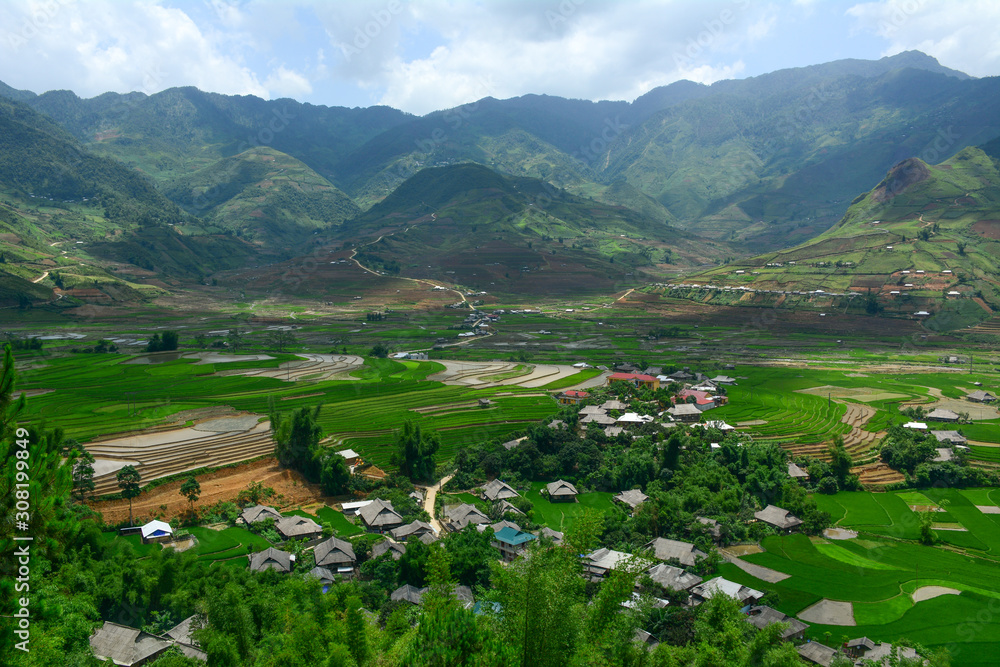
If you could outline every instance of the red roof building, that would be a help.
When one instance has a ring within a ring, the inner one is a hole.
[[[644,386],[654,390],[659,388],[661,382],[655,377],[650,375],[633,373],[613,373],[607,377],[606,384],[610,386],[613,382],[620,381],[628,382],[636,386]]]
[[[558,397],[559,403],[564,405],[577,404],[590,396],[589,392],[577,390],[569,390],[561,393]]]

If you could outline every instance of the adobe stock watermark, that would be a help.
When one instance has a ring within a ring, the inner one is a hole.
[[[740,12],[745,11],[751,4],[751,0],[733,0],[732,6],[721,10],[715,18],[703,22],[704,30],[700,31],[696,36],[689,38],[683,49],[674,50],[674,64],[678,69],[683,70],[692,68],[696,60],[713,47],[717,39],[723,35],[728,27],[736,22]]]
[[[45,2],[31,4],[30,16],[26,16],[16,31],[9,31],[7,37],[8,44],[15,53],[35,37],[44,31],[53,29],[53,21],[58,15],[62,8],[76,3],[76,0],[49,0]]]
[[[398,0],[390,0],[384,7],[371,12],[370,19],[363,24],[355,27],[352,41],[348,43],[342,42],[338,44],[346,61],[350,62],[354,56],[359,55],[370,46],[404,9],[402,2]]]
[[[545,10],[545,17],[551,30],[562,24],[566,24],[571,16],[577,11],[577,8],[584,4],[587,0],[562,0],[557,7],[555,11],[551,9]]]
[[[29,532],[31,519],[30,468],[30,442],[28,429],[17,428],[15,434],[14,448],[15,463],[14,506],[15,548],[13,552],[13,558],[16,565],[15,592],[23,596],[15,598],[16,611],[12,614],[15,620],[13,632],[20,641],[14,644],[16,649],[29,653],[31,616],[30,611],[30,586],[31,562],[30,543],[33,539]]]
[[[884,37],[890,36],[898,30],[909,21],[909,19],[924,7],[926,0],[903,0],[890,3],[887,8],[889,10],[886,16],[881,19],[878,24],[877,29],[878,34]]]

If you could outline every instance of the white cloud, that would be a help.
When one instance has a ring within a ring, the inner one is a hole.
[[[310,82],[303,74],[288,69],[283,65],[275,69],[264,81],[265,88],[276,96],[298,99],[312,92],[312,86]]]
[[[378,102],[416,113],[456,106],[489,95],[501,98],[539,92],[586,99],[633,99],[651,89],[686,77],[707,83],[738,74],[744,69],[741,55],[770,34],[776,22],[771,6],[754,6],[746,0],[718,0],[695,5],[664,0],[638,0],[626,3],[597,3],[572,0],[540,4],[536,1],[512,0],[475,4],[458,0],[428,0],[391,14],[383,13],[384,23],[376,21],[375,10],[388,4],[352,4],[354,15],[341,8],[335,22],[331,10],[323,15],[331,41],[341,52],[339,75],[377,92]],[[407,59],[400,54],[399,43],[405,36],[432,29],[443,43],[424,56]]]
[[[110,91],[154,93],[169,87],[188,86],[226,94],[252,94],[267,98],[273,91],[280,94],[303,93],[311,89],[302,76],[282,66],[271,72],[263,83],[244,61],[243,52],[254,47],[253,36],[230,29],[244,21],[237,7],[219,1],[212,7],[228,25],[226,31],[200,27],[184,10],[152,2],[115,2],[111,0],[89,0],[85,3],[67,0],[44,2],[17,0],[0,4],[0,25],[13,27],[5,38],[0,32],[0,78],[12,86],[39,91],[67,87],[86,97]]]
[[[907,50],[920,50],[938,59],[943,65],[977,76],[995,75],[1000,67],[1000,43],[996,38],[1000,31],[1000,4],[992,0],[956,0],[949,2],[936,2],[929,0],[884,0],[854,5],[846,11],[855,21],[858,29],[876,34],[887,42],[882,55],[892,55]]]

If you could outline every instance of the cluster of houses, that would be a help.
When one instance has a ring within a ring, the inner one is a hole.
[[[661,388],[661,384],[676,382],[684,385],[671,400],[673,405],[656,416],[666,419],[665,427],[675,422],[692,423],[700,422],[703,412],[726,404],[729,398],[719,389],[724,385],[733,385],[737,381],[733,378],[722,374],[711,379],[701,373],[693,374],[686,369],[664,376],[657,367],[641,372],[617,371],[608,375],[605,381],[607,386],[620,382],[626,382],[637,387],[647,387],[654,390]],[[593,422],[603,427],[606,435],[614,437],[637,425],[653,422],[656,418],[650,415],[641,415],[636,412],[629,411],[629,404],[612,398],[600,405],[586,405],[579,412],[579,424],[584,427]],[[566,405],[578,405],[592,396],[588,391],[570,390],[556,396],[560,403]],[[610,415],[614,411],[621,413],[617,416]]]

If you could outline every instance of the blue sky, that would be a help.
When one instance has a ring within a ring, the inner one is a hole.
[[[338,0],[334,1],[214,0],[0,0],[0,81],[34,92],[67,88],[86,98],[109,91],[154,93],[174,86],[194,86],[212,92],[291,98],[316,104],[350,106],[386,104],[418,115],[488,97],[505,98],[534,92],[584,99],[632,99],[657,86],[684,79],[706,83],[847,58],[873,59],[911,49],[923,50],[947,66],[978,76],[1000,75],[1000,4],[994,0],[879,0],[871,2],[800,0],[769,2],[754,0],[491,0]]]

